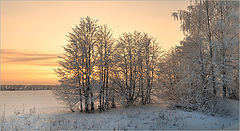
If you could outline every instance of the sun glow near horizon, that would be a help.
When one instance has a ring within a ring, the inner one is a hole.
[[[183,35],[179,28],[180,28],[180,24],[171,17],[171,13],[180,9],[186,8],[189,3],[189,0],[175,1],[168,1],[162,0],[164,1],[68,1],[1,1],[1,84],[57,84],[57,77],[53,69],[57,69],[57,56],[63,53],[62,46],[67,43],[67,38],[66,36],[79,21],[81,17],[89,16],[94,19],[98,19],[100,24],[107,24],[112,29],[114,38],[116,38],[124,32],[132,32],[135,30],[148,33],[157,39],[163,49],[168,49],[176,45],[183,39]]]

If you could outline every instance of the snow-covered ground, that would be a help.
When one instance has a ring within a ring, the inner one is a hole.
[[[112,109],[107,112],[87,114],[75,112],[75,113],[70,112],[61,104],[57,101],[50,91],[0,91],[0,129],[11,129],[9,130],[28,129],[32,130],[35,129],[96,129],[147,129],[145,130],[152,129],[233,129],[238,130],[239,126],[238,105],[236,101],[233,101],[228,105],[233,106],[233,116],[213,116],[202,113],[196,112],[186,112],[181,110],[173,109],[168,108],[162,104],[155,104],[144,106],[140,106],[127,108],[123,109],[123,108]]]

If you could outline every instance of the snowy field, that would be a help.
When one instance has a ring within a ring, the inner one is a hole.
[[[0,130],[4,129],[11,130],[17,130],[28,129],[26,130],[41,129],[45,130],[54,129],[120,129],[124,130],[137,129],[144,129],[148,130],[157,129],[235,129],[235,130],[239,129],[238,103],[235,101],[231,101],[229,105],[232,106],[233,111],[231,116],[213,116],[202,113],[196,112],[187,112],[175,109],[171,109],[161,104],[155,104],[144,106],[131,107],[126,109],[120,108],[112,109],[107,112],[99,113],[88,114],[75,112],[76,113],[69,112],[67,108],[66,108],[56,100],[51,91],[0,91]]]

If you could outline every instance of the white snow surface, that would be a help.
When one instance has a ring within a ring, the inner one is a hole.
[[[114,129],[128,130],[133,129],[135,130],[140,129],[148,130],[161,129],[206,129],[210,130],[215,129],[231,129],[238,130],[239,128],[238,101],[233,101],[229,102],[229,106],[232,106],[233,112],[231,116],[219,116],[221,115],[212,116],[204,113],[196,112],[188,112],[177,109],[168,108],[165,104],[154,104],[143,106],[138,106],[126,108],[121,108],[111,109],[106,112],[98,113],[98,112],[89,114],[76,112],[72,113],[55,99],[51,91],[0,91],[0,130],[6,129],[7,130],[34,130],[39,129],[43,130],[60,129],[64,130],[79,129],[102,129],[104,130],[109,129],[113,130]]]

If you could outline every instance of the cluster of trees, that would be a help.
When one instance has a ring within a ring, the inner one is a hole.
[[[98,111],[103,111],[118,104],[129,106],[135,104],[147,104],[152,102],[154,94],[161,94],[161,96],[175,103],[192,109],[217,107],[217,98],[230,98],[239,99],[239,6],[239,1],[193,1],[189,7],[185,10],[180,10],[172,14],[174,18],[181,22],[181,29],[185,35],[184,40],[180,42],[180,45],[173,48],[167,52],[163,52],[159,47],[158,43],[154,37],[142,32],[124,33],[117,39],[113,39],[111,30],[105,25],[98,25],[97,21],[88,17],[80,19],[80,23],[73,28],[73,32],[68,34],[69,42],[64,48],[65,52],[59,61],[60,66],[56,71],[60,79],[61,87],[56,92],[60,99],[64,101],[69,106],[72,111],[78,110],[87,112],[94,111],[97,106]]]
[[[188,6],[187,10],[180,10],[172,14],[175,18],[181,22],[181,29],[184,33],[185,37],[183,41],[181,41],[180,45],[172,49],[162,63],[164,72],[159,76],[164,75],[164,80],[162,80],[168,91],[166,91],[169,99],[172,99],[179,104],[187,106],[190,108],[198,108],[202,107],[209,108],[208,106],[216,108],[219,103],[215,102],[218,97],[239,99],[239,21],[239,1],[232,1],[214,0],[212,1],[196,1],[189,6]]]
[[[59,61],[61,67],[55,70],[60,78],[61,87],[56,92],[60,99],[66,102],[72,111],[78,109],[87,112],[94,111],[96,106],[101,112],[111,107],[116,107],[116,103],[126,106],[130,106],[138,102],[144,104],[150,103],[151,99],[150,97],[153,89],[154,71],[158,57],[158,47],[155,38],[149,36],[148,34],[135,31],[134,33],[124,33],[119,39],[113,40],[111,30],[105,25],[98,25],[96,20],[95,20],[88,17],[80,19],[80,24],[75,26],[73,29],[73,33],[69,33],[68,38],[69,43],[64,48],[65,52]],[[116,102],[117,97],[117,103]]]
[[[151,102],[151,97],[154,85],[154,81],[155,69],[157,65],[159,56],[158,57],[159,49],[158,44],[154,38],[145,33],[137,32],[135,31],[133,34],[129,33],[125,33],[117,40],[114,53],[114,61],[116,69],[113,69],[114,74],[113,81],[117,88],[116,91],[120,93],[121,96],[125,99],[122,101],[124,105],[131,105],[138,100],[138,103],[147,104]]]

